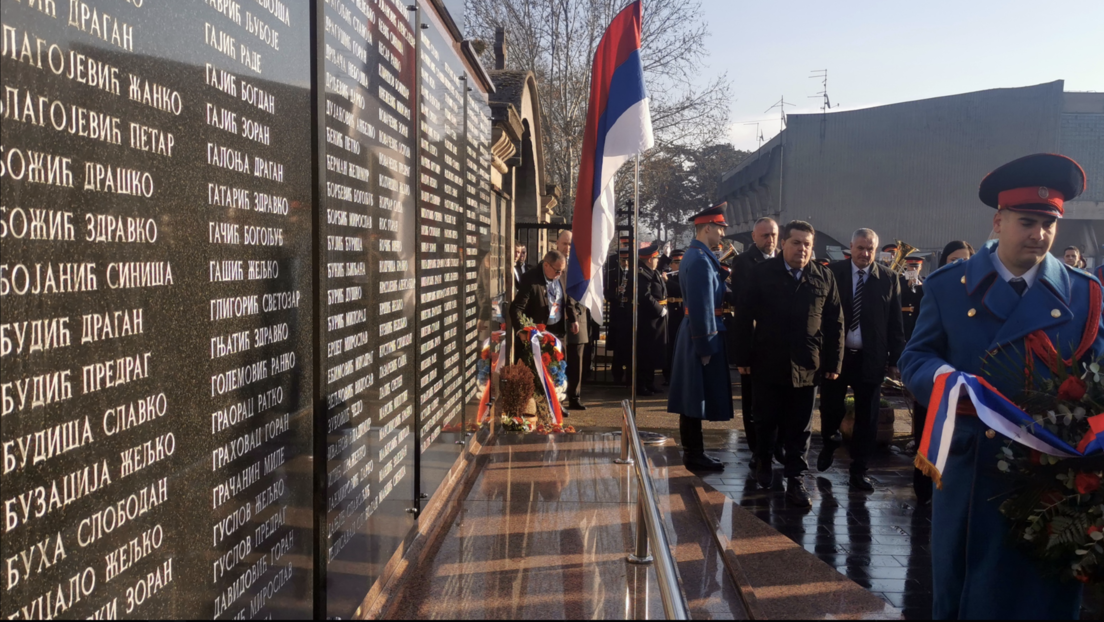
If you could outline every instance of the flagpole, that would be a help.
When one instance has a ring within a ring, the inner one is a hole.
[[[631,399],[633,416],[637,411],[636,401],[638,386],[637,362],[638,352],[638,343],[637,334],[638,330],[639,286],[639,252],[640,248],[639,231],[639,154],[635,156],[634,173],[633,229],[633,271],[631,278],[637,282],[633,284],[634,295],[633,299],[632,358],[632,392]]]

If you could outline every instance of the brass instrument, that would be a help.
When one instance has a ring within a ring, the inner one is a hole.
[[[719,262],[723,263],[738,255],[738,251],[736,250],[734,245],[730,242],[728,250],[719,258]]]
[[[917,248],[900,240],[894,240],[898,248],[889,265],[890,270],[899,275],[903,274],[906,266],[905,261],[907,256],[917,251]]]

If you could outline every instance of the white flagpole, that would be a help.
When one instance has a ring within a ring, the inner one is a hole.
[[[639,252],[640,248],[639,229],[639,154],[635,156],[633,218],[633,272],[631,276],[633,280],[634,296],[633,303],[632,362],[632,410],[635,417],[637,405],[636,401],[638,386],[637,361],[638,353],[637,344],[639,296]]]

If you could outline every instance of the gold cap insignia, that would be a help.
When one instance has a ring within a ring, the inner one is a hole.
[[[976,314],[976,310],[972,308],[970,309],[969,309],[967,313],[968,317],[974,317]]]

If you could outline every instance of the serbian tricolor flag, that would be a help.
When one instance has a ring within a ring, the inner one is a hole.
[[[938,375],[932,393],[925,430],[915,462],[917,467],[931,477],[939,488],[948,457],[957,419],[964,416],[974,416],[969,407],[960,410],[960,402],[967,399],[979,419],[991,429],[1007,438],[1036,451],[1061,458],[1081,457],[1104,450],[1104,413],[1089,417],[1090,428],[1077,447],[1072,447],[1054,434],[1047,430],[982,378],[962,372],[952,371]]]
[[[573,240],[567,278],[569,296],[584,303],[596,321],[601,323],[603,318],[603,268],[615,227],[615,201],[612,181],[618,169],[632,157],[652,147],[654,142],[641,58],[642,5],[638,0],[624,8],[614,19],[599,43],[592,66],[591,88],[573,216]]]

